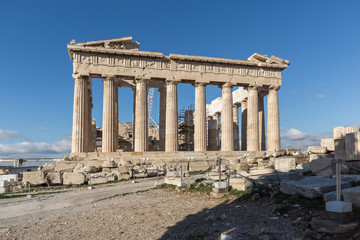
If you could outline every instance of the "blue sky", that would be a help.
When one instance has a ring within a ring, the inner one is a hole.
[[[25,1],[2,1],[0,8],[0,42],[2,49],[0,56],[1,73],[0,78],[0,157],[15,156],[62,156],[68,153],[71,133],[73,94],[72,64],[65,46],[73,39],[82,42],[129,36],[140,43],[140,50],[161,52],[166,55],[174,53],[237,59],[246,59],[254,53],[273,55],[290,60],[291,65],[283,73],[283,85],[280,91],[280,119],[284,146],[291,147],[319,144],[319,139],[324,136],[331,136],[332,129],[337,126],[360,124],[360,113],[357,109],[359,98],[360,63],[357,59],[360,53],[360,13],[360,1],[188,1]],[[132,107],[120,103],[132,101],[131,89],[119,89],[120,122],[131,121]],[[93,79],[94,106],[93,115],[100,126],[102,118],[102,83],[100,79]],[[194,102],[193,87],[189,85],[179,85],[179,109]],[[207,87],[207,103],[221,95],[220,88]],[[158,113],[159,100],[155,98],[153,113]]]

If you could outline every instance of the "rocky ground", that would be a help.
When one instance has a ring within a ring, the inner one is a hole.
[[[72,204],[67,204],[62,207],[50,210],[35,210],[23,215],[10,216],[0,219],[0,239],[221,239],[305,239],[336,239],[334,237],[319,234],[311,230],[309,226],[309,220],[320,212],[321,204],[317,202],[300,201],[299,199],[287,198],[283,196],[269,196],[264,189],[255,194],[240,198],[232,196],[217,199],[200,192],[181,192],[168,188],[153,189],[149,187],[135,192],[126,191],[93,200],[77,202],[72,200]],[[111,186],[99,186],[92,190],[86,188],[76,190],[70,194],[82,196],[91,190],[94,195],[99,195],[104,188],[108,192],[131,187],[131,182],[115,184]],[[18,199],[0,200],[0,207],[10,208],[22,204]],[[341,236],[337,239],[358,239],[359,235],[354,234],[351,236]],[[49,199],[43,199],[45,205]],[[67,193],[60,193],[54,195],[63,195]]]

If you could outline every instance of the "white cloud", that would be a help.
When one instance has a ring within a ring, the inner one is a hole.
[[[19,138],[24,137],[19,132],[15,131],[0,129],[0,139],[7,140]]]
[[[281,133],[281,142],[282,148],[299,148],[303,150],[307,150],[308,146],[320,146],[320,142],[322,138],[328,137],[329,133],[326,133],[320,136],[303,132],[297,129],[292,128],[283,133]]]
[[[17,143],[11,144],[0,144],[0,156],[32,156],[36,155],[61,154],[66,154],[70,152],[71,148],[71,135],[66,138],[53,143],[43,142],[37,142],[25,141]]]

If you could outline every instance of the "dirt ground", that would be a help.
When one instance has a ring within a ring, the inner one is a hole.
[[[225,198],[216,199],[201,193],[179,192],[168,189],[154,189],[150,187],[145,187],[136,192],[125,191],[104,197],[99,197],[92,200],[78,202],[71,200],[73,204],[67,204],[56,209],[46,210],[33,206],[35,210],[25,214],[10,216],[0,219],[0,239],[221,239],[303,239],[304,232],[316,239],[333,239],[307,230],[309,217],[317,213],[301,206],[269,197]],[[77,190],[72,194],[82,196],[92,190],[92,195],[100,195],[104,188],[107,192],[132,187],[131,182],[101,187],[91,190],[86,189]],[[0,201],[0,208],[9,208],[22,204],[17,198]],[[43,199],[44,204],[51,204],[54,199],[49,194],[48,199]],[[66,193],[61,193],[54,196],[59,198]],[[91,198],[90,194],[87,199]]]

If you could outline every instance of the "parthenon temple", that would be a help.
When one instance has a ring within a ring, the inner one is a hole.
[[[174,54],[166,56],[159,52],[139,51],[139,42],[133,42],[131,37],[124,37],[115,39],[78,43],[73,40],[67,46],[71,60],[73,61],[74,95],[72,142],[72,151],[71,156],[78,156],[85,153],[97,152],[94,138],[91,113],[93,108],[92,95],[92,78],[101,78],[104,86],[103,97],[102,143],[100,154],[117,152],[119,112],[118,87],[129,87],[133,89],[134,102],[133,106],[133,152],[138,153],[145,153],[149,151],[147,137],[148,127],[147,94],[149,88],[157,88],[160,94],[159,119],[159,130],[160,152],[173,153],[178,151],[178,83],[191,83],[195,88],[194,129],[194,152],[208,152],[213,151],[230,152],[276,150],[280,150],[280,133],[278,92],[282,83],[281,72],[288,67],[289,61],[274,56],[270,57],[256,53],[251,56],[246,60],[241,60]],[[213,101],[211,105],[206,106],[206,89],[207,85],[215,85],[222,89],[222,97]],[[267,94],[267,135],[265,131],[265,113],[264,98]],[[221,124],[221,138],[218,140],[219,132],[219,124]],[[239,123],[239,107],[241,107],[241,122]],[[233,92],[234,87],[239,88]]]

